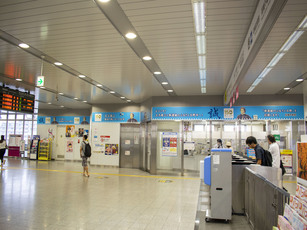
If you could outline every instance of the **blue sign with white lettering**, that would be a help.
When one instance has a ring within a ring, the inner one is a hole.
[[[46,125],[55,124],[70,125],[68,124],[75,125],[85,125],[90,124],[90,117],[88,116],[38,116],[37,120],[37,124],[42,124]]]
[[[237,120],[247,120],[251,119],[256,120],[304,120],[304,106],[241,106],[229,107],[217,106],[215,107],[152,107],[152,119],[155,120]]]
[[[92,114],[92,122],[110,122],[129,123],[140,122],[140,112],[96,112]]]

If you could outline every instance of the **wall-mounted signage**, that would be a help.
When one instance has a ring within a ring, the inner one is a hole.
[[[38,76],[37,79],[37,84],[36,82],[37,86],[42,87],[40,86],[44,86],[44,76]]]
[[[166,132],[162,134],[162,156],[177,156],[177,139],[178,137],[177,133],[173,132]]]
[[[77,125],[86,125],[90,124],[90,116],[38,116],[37,123],[40,125],[60,124],[64,125],[68,125],[72,124]]]
[[[304,120],[304,106],[235,106],[232,108],[220,106],[214,107],[152,107],[152,119],[155,120],[237,120],[248,120],[252,119],[257,120]]]
[[[0,107],[2,110],[15,111],[27,113],[34,113],[34,106],[35,96],[24,92],[21,92],[17,90],[13,90],[8,88],[2,87],[0,87]]]
[[[140,112],[96,112],[92,114],[92,122],[110,122],[129,123],[140,122]]]

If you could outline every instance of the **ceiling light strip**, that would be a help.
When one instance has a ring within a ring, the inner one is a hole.
[[[305,16],[305,17],[296,28],[296,29],[289,37],[269,63],[260,74],[252,84],[247,91],[247,93],[251,93],[255,88],[265,77],[272,69],[282,58],[290,49],[303,34],[306,31],[302,30],[307,26],[307,16]]]
[[[194,23],[195,27],[195,33],[197,50],[198,58],[199,72],[201,89],[201,93],[206,93],[206,39],[205,34],[206,30],[205,11],[205,4],[204,0],[193,0],[192,4],[193,4]]]

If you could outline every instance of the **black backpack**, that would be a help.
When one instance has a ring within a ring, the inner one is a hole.
[[[267,150],[263,149],[264,151],[264,155],[263,157],[265,161],[265,164],[261,164],[264,166],[268,166],[272,167],[272,157],[271,153]]]
[[[89,143],[86,143],[84,142],[85,145],[84,152],[85,157],[91,157],[91,147]]]

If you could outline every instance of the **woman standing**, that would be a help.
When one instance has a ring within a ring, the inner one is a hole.
[[[4,157],[6,148],[7,148],[6,141],[4,138],[4,135],[1,135],[0,146],[0,153],[1,165],[3,166],[5,164],[5,160],[2,158]]]
[[[268,135],[267,138],[268,138],[269,148],[269,152],[271,153],[272,157],[272,167],[279,168],[280,168],[280,150],[278,144],[277,144],[274,136],[272,135]]]

